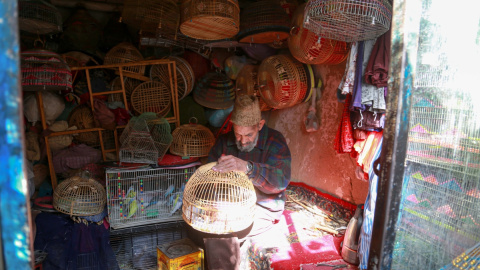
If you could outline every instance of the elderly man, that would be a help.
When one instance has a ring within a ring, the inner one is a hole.
[[[245,172],[254,185],[257,197],[257,205],[253,224],[244,231],[227,235],[216,235],[198,234],[189,229],[189,237],[204,248],[209,270],[219,269],[230,270],[237,269],[240,263],[239,254],[240,244],[248,237],[256,236],[268,230],[279,221],[283,211],[286,197],[285,191],[290,181],[291,167],[291,158],[290,151],[284,137],[280,132],[265,125],[265,120],[261,118],[261,113],[258,100],[255,96],[247,95],[241,95],[236,99],[231,118],[233,125],[233,130],[226,134],[221,135],[209,153],[208,162],[218,161],[217,165],[211,169],[221,172],[239,171]],[[204,246],[199,240],[203,238]]]

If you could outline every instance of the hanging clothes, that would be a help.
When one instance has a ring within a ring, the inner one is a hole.
[[[353,90],[352,95],[352,101],[350,105],[350,110],[352,111],[356,109],[364,110],[365,108],[361,103],[361,79],[363,63],[364,49],[364,41],[359,41],[358,44],[358,49],[356,62],[355,77]]]
[[[350,121],[350,111],[349,111],[351,99],[352,99],[351,94],[347,94],[345,101],[344,108],[341,120],[336,135],[334,143],[334,147],[337,153],[348,153],[352,152],[354,144],[352,125]]]
[[[366,83],[373,85],[377,87],[386,87],[388,82],[388,73],[390,61],[391,30],[390,28],[388,31],[378,38],[372,51],[372,55],[369,60],[366,69],[364,77]]]
[[[354,41],[351,45],[351,48],[349,54],[347,58],[347,64],[344,75],[343,75],[342,79],[338,88],[340,91],[342,95],[346,95],[349,93],[353,93],[354,82],[355,78],[355,71],[357,55],[358,47],[358,43]]]

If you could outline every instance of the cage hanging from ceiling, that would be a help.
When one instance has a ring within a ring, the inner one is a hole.
[[[63,22],[61,14],[55,6],[45,1],[39,0],[19,0],[18,3],[18,19],[19,29],[33,34],[43,35],[46,34],[54,34],[62,31],[62,26]]]
[[[305,28],[322,37],[335,40],[350,42],[374,39],[387,32],[390,27],[392,14],[392,6],[388,0],[365,0],[361,1],[355,0],[311,0],[306,4],[304,23]]]
[[[180,31],[185,35],[192,38],[207,40],[217,40],[234,37],[238,33],[240,24],[240,9],[237,0],[183,0],[181,4],[181,20]]]
[[[147,81],[137,86],[131,95],[131,103],[133,108],[137,113],[141,114],[147,112],[152,112],[157,113],[159,117],[164,117],[170,110],[172,103],[172,99],[169,87],[162,83],[157,81]]]
[[[184,58],[174,56],[170,56],[165,58],[175,62],[176,67],[177,85],[178,100],[181,100],[192,92],[195,81],[195,77],[194,72],[192,68],[188,62]],[[169,86],[170,82],[169,67],[164,64],[157,64],[151,66],[150,73],[150,78],[155,81],[159,81]],[[173,77],[173,71],[171,71],[172,75]]]
[[[233,106],[235,97],[235,86],[233,82],[229,77],[222,73],[218,72],[210,72],[205,75],[198,81],[193,93],[194,100],[201,105],[208,108],[215,109],[226,109]]]
[[[123,42],[118,44],[107,52],[104,59],[104,65],[117,64],[121,64],[131,62],[135,62],[145,60],[140,52],[135,46],[128,42]],[[143,75],[145,71],[145,66],[141,65],[131,66],[122,67],[124,71],[135,73]]]
[[[224,173],[213,171],[211,168],[218,163],[212,162],[198,168],[186,184],[184,194],[182,212],[184,221],[190,225],[195,229],[203,232],[219,234],[226,234],[243,230],[252,224],[254,216],[256,204],[256,193],[253,185],[247,176],[241,172],[234,172]]]
[[[173,154],[184,157],[201,157],[208,156],[210,150],[215,142],[215,138],[212,132],[206,127],[202,125],[192,122],[192,120],[196,120],[196,118],[191,118],[189,124],[182,125],[176,128],[172,133],[173,140],[169,150]]]
[[[261,111],[267,111],[272,109],[268,106],[260,95],[258,85],[257,79],[258,69],[259,65],[246,64],[240,71],[237,77],[236,84],[236,96],[248,94],[246,95],[256,95],[258,98]]]

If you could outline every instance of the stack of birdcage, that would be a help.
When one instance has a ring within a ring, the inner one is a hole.
[[[137,163],[158,164],[158,160],[161,160],[169,148],[173,138],[171,134],[171,130],[170,125],[166,119],[157,117],[156,113],[144,113],[137,117],[132,117],[119,139],[120,144],[119,157],[120,162]]]

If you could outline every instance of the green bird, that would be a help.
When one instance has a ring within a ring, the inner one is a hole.
[[[129,207],[129,212],[127,218],[131,218],[136,212],[138,208],[138,204],[137,200],[134,199],[130,204]]]

